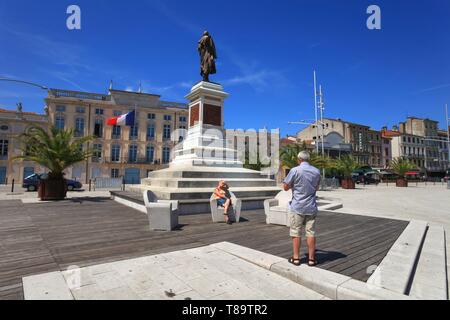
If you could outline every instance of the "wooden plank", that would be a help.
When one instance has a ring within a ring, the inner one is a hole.
[[[146,215],[107,199],[101,199],[97,201],[54,203],[43,205],[24,205],[19,201],[0,201],[0,247],[2,251],[0,258],[0,299],[22,299],[21,284],[21,277],[32,274],[66,269],[70,265],[84,266],[197,247],[221,241],[228,241],[268,253],[286,257],[291,254],[291,240],[289,236],[289,228],[282,226],[265,225],[265,213],[261,210],[245,211],[242,216],[248,220],[231,226],[224,224],[212,224],[210,214],[180,216],[181,229],[171,232],[157,232],[148,230],[148,221]],[[344,274],[349,274],[356,279],[366,279],[367,275],[362,272],[371,264],[377,264],[406,226],[404,222],[385,219],[326,212],[318,217],[318,248],[336,255],[337,259],[320,265],[323,269],[338,270]],[[303,245],[302,254],[307,246]]]

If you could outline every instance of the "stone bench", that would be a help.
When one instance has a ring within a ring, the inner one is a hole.
[[[161,200],[156,197],[154,193],[149,190],[145,190],[143,194],[144,201],[149,221],[150,230],[157,231],[171,231],[175,229],[178,225],[178,201],[165,200]]]
[[[228,214],[231,221],[240,222],[241,211],[242,205],[242,200],[236,197],[234,193],[230,191],[232,205],[229,209],[229,213]],[[214,223],[223,222],[225,221],[224,216],[224,207],[219,207],[217,203],[217,199],[215,199],[213,194],[210,199],[210,204],[212,219]]]

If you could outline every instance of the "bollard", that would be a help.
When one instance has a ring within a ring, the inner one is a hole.
[[[91,192],[91,184],[92,180],[90,178],[89,180],[89,192]]]
[[[12,182],[11,193],[14,193],[15,179],[13,179]]]

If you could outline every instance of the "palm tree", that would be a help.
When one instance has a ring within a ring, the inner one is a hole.
[[[307,148],[299,144],[291,144],[281,149],[280,154],[281,165],[287,169],[291,169],[297,166],[298,164],[298,154],[302,151],[306,149]]]
[[[335,168],[339,171],[339,173],[343,175],[344,178],[351,178],[352,176],[352,172],[356,170],[360,167],[358,163],[354,157],[350,155],[345,155],[347,156],[343,156],[340,158],[335,160],[334,163]]]
[[[298,165],[298,154],[302,151],[307,150],[305,142],[302,144],[292,144],[285,147],[281,150],[280,155],[282,166],[288,169],[292,169]],[[327,169],[331,168],[332,164],[331,160],[328,156],[320,155],[316,153],[310,153],[310,159],[309,163],[314,166],[320,169]]]
[[[350,155],[345,155],[347,156],[343,156],[340,158],[335,160],[333,165],[336,170],[343,176],[342,182],[341,184],[344,189],[355,189],[355,184],[353,180],[352,179],[352,172],[359,168],[360,167],[358,163],[354,157]]]
[[[64,170],[73,165],[79,162],[84,161],[92,155],[92,150],[83,150],[83,145],[88,142],[94,139],[93,135],[75,139],[73,129],[62,130],[52,126],[48,131],[41,127],[37,126],[33,126],[20,136],[20,140],[23,146],[22,151],[22,155],[13,158],[18,160],[31,161],[35,162],[49,170],[48,179],[43,181],[45,194],[40,193],[41,199],[46,198],[50,200],[57,200],[64,199],[66,194],[66,184],[64,178]]]
[[[397,181],[397,187],[406,187],[408,186],[408,182],[406,178],[406,173],[411,170],[416,168],[417,167],[413,164],[407,159],[403,157],[400,157],[393,159],[391,163],[391,169],[400,177]]]

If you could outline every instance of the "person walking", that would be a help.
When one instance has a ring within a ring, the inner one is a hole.
[[[289,204],[290,232],[293,243],[293,255],[288,261],[296,266],[300,265],[300,248],[301,244],[302,230],[305,229],[308,248],[308,266],[316,266],[318,262],[315,257],[316,239],[315,227],[318,210],[316,196],[316,192],[319,190],[321,178],[319,169],[309,164],[310,154],[305,151],[301,151],[298,156],[298,161],[299,165],[291,170],[283,183],[283,187],[285,191],[292,190],[292,200]]]

